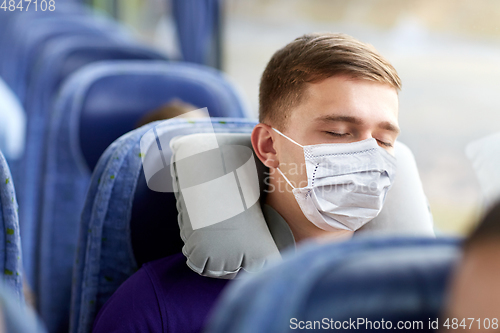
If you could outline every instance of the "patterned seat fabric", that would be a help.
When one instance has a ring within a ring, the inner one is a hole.
[[[23,273],[19,224],[18,213],[18,208],[14,186],[10,171],[6,161],[2,153],[0,151],[0,270],[4,283],[5,288],[9,288],[12,293],[18,302],[24,303],[22,280]]]

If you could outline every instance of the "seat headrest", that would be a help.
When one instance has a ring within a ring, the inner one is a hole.
[[[250,134],[223,134],[202,133],[179,137],[171,141],[171,147],[175,164],[172,175],[178,186],[176,190],[179,213],[179,223],[182,238],[185,243],[183,251],[188,260],[188,265],[196,272],[206,276],[232,278],[240,269],[251,270],[262,265],[271,254],[276,254],[276,245],[273,240],[278,235],[271,235],[262,214],[261,207],[255,199],[257,191],[263,192],[266,187],[262,180],[267,169],[252,153],[251,148]],[[385,205],[378,217],[370,222],[359,233],[383,233],[387,234],[433,236],[432,220],[413,156],[405,145],[398,143],[396,149],[398,175],[392,188],[388,193]],[[253,176],[257,168],[260,175]],[[250,191],[245,186],[254,186]]]
[[[82,153],[90,169],[94,167],[103,151],[119,136],[131,130],[145,114],[176,98],[194,105],[207,107],[211,117],[242,117],[248,112],[246,104],[240,96],[238,89],[233,85],[219,72],[213,69],[195,64],[181,63],[170,63],[163,61],[104,61],[89,65],[80,71],[78,78],[89,83],[80,89],[82,103],[81,107],[79,128],[75,128],[75,132],[79,134],[79,141]]]

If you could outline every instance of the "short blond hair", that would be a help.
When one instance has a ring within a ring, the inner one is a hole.
[[[374,47],[345,34],[331,33],[314,33],[304,35],[296,39],[274,54],[267,65],[260,82],[259,103],[259,121],[283,129],[290,114],[290,110],[298,105],[303,97],[306,83],[318,82],[324,79],[337,75],[347,75],[353,78],[359,78],[388,84],[398,91],[401,89],[401,81],[394,67],[384,58],[378,52]]]

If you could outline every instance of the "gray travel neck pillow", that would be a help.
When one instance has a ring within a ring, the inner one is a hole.
[[[179,214],[178,219],[181,237],[184,242],[183,253],[187,259],[187,265],[194,271],[206,277],[233,279],[241,269],[251,272],[259,271],[269,259],[279,258],[280,254],[263,214],[260,202],[265,187],[264,178],[267,168],[254,156],[249,134],[219,133],[215,134],[218,148],[214,149],[214,133],[201,133],[177,137],[171,140],[170,145],[173,154],[171,171]],[[396,146],[397,168],[396,180],[387,195],[386,202],[380,215],[355,233],[374,233],[434,236],[432,219],[413,156],[405,145],[398,142]]]

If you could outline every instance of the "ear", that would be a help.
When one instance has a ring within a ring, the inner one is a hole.
[[[260,123],[252,130],[251,140],[254,150],[257,156],[265,166],[272,168],[277,168],[279,165],[279,163],[274,145],[275,145],[274,136],[275,133],[270,126]]]

